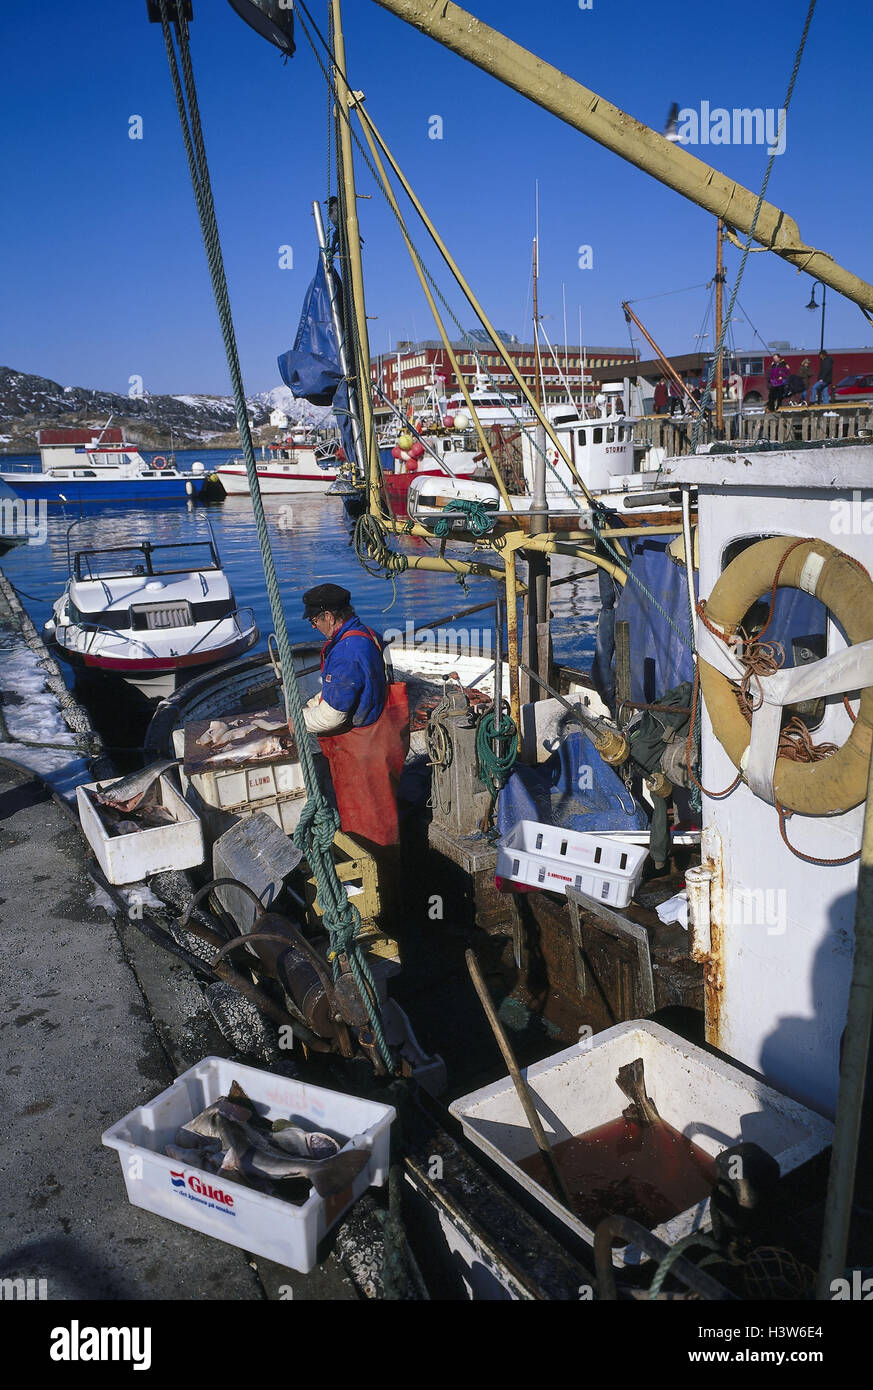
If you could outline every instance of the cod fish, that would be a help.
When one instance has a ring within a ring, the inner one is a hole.
[[[259,733],[275,733],[288,727],[285,719],[269,719],[265,717],[252,717],[232,725],[216,720],[212,721],[207,729],[197,740],[198,746],[209,746],[216,748],[249,739]]]
[[[318,1195],[324,1197],[337,1195],[350,1185],[370,1160],[370,1151],[366,1149],[342,1151],[325,1158],[308,1158],[283,1151],[273,1143],[274,1135],[267,1139],[246,1122],[241,1122],[228,1112],[226,1103],[217,1102],[216,1123],[223,1146],[236,1155],[245,1176],[279,1179],[302,1177],[310,1181]]]
[[[130,813],[143,803],[148,793],[160,775],[170,768],[180,764],[181,759],[171,759],[157,762],[144,769],[130,774],[115,783],[97,787],[93,792],[93,799],[101,804],[110,806],[123,813]]]
[[[261,738],[251,738],[244,742],[235,743],[226,749],[215,754],[211,760],[213,764],[230,761],[238,761],[243,757],[252,758],[272,756],[279,756],[284,750],[281,741],[276,736],[265,736]]]
[[[340,1151],[341,1146],[335,1139],[324,1133],[303,1130],[286,1121],[275,1121],[271,1137],[272,1143],[287,1153],[319,1160],[332,1157]]]
[[[228,1096],[222,1096],[177,1130],[175,1141],[176,1145],[189,1149],[221,1147],[216,1121],[217,1114],[220,1106],[225,1107],[230,1118],[243,1122],[249,1122],[256,1112],[254,1104],[235,1080],[231,1085]]]

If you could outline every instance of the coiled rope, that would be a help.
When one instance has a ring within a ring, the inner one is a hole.
[[[478,539],[484,538],[494,527],[494,516],[490,514],[481,500],[458,498],[444,504],[443,511],[462,515],[465,520],[465,528]],[[434,534],[442,539],[449,535],[451,519],[447,516],[438,519],[433,528]],[[495,538],[492,544],[499,549],[505,544],[505,538]]]
[[[262,500],[242,380],[190,52],[187,23],[179,6],[175,7],[174,23],[184,81],[184,95],[170,24],[167,0],[159,0],[161,22],[179,118],[232,384],[235,408],[271,611],[282,670],[287,713],[295,729],[305,730],[303,708],[292,656]],[[339,824],[338,812],[330,806],[319,784],[307,735],[297,739],[307,798],[294,838],[315,874],[325,927],[329,936],[335,977],[340,973],[340,954],[345,954],[366,1009],[378,1050],[389,1072],[395,1069],[377,1008],[375,984],[356,940],[362,919],[336,875],[331,849]]]
[[[498,717],[496,710],[491,710],[479,720],[476,735],[476,751],[480,778],[487,788],[493,801],[505,783],[517,758],[519,741],[518,731],[511,716],[504,712]],[[506,747],[506,751],[500,755],[496,749],[502,742]]]

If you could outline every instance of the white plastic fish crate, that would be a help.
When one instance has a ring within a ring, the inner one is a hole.
[[[101,1142],[119,1152],[128,1198],[132,1204],[294,1270],[307,1274],[317,1263],[317,1245],[347,1209],[370,1185],[383,1186],[388,1176],[390,1128],[396,1114],[393,1107],[278,1076],[219,1057],[207,1057],[181,1075],[171,1087],[106,1130]],[[370,1161],[349,1187],[335,1197],[321,1198],[313,1188],[303,1205],[295,1205],[166,1157],[164,1147],[174,1142],[176,1130],[227,1093],[236,1080],[267,1120],[282,1119],[348,1140],[344,1148],[371,1149]]]
[[[265,810],[281,823],[263,803],[269,801],[273,803],[289,798],[305,798],[305,788],[302,768],[298,758],[285,755],[224,769],[210,769],[188,775],[180,767],[180,777],[183,793],[191,784],[206,804],[229,813],[239,815],[251,814],[256,810]],[[173,734],[174,751],[178,758],[184,757],[184,729],[176,729]]]
[[[718,1056],[714,1056],[650,1020],[632,1020],[598,1033],[585,1046],[575,1045],[526,1068],[523,1073],[551,1145],[588,1132],[619,1118],[628,1100],[615,1081],[620,1067],[642,1057],[647,1090],[662,1119],[695,1143],[712,1158],[741,1140],[753,1140],[776,1159],[783,1177],[830,1145],[834,1126],[822,1116]],[[466,1137],[585,1242],[593,1246],[595,1232],[518,1166],[538,1151],[511,1078],[506,1077],[450,1103],[449,1112],[461,1123]],[[709,1197],[654,1228],[654,1234],[670,1246],[683,1237],[711,1226]],[[616,1265],[637,1265],[646,1260],[642,1250],[632,1243],[612,1251]]]
[[[108,881],[119,885],[143,881],[149,875],[173,869],[184,869],[200,865],[204,859],[204,844],[202,827],[199,817],[179,794],[165,775],[161,775],[158,782],[162,804],[173,814],[174,822],[125,835],[111,836],[105,827],[89,794],[99,786],[105,788],[113,784],[105,782],[80,785],[76,790],[81,827]]]
[[[622,908],[629,904],[639,884],[648,850],[648,845],[637,845],[616,839],[605,833],[577,832],[533,821],[520,821],[499,842],[496,875],[504,880],[563,894],[569,885],[612,907]]]

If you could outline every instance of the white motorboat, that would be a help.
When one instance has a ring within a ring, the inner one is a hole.
[[[44,639],[59,657],[78,670],[118,677],[152,697],[166,697],[194,673],[244,654],[258,641],[259,632],[251,609],[239,609],[213,540],[176,544],[149,543],[76,552],[66,590],[53,606],[53,617],[45,624]]]
[[[269,445],[270,457],[256,464],[261,494],[296,493],[326,493],[338,476],[341,460],[335,459],[335,447],[316,440],[309,431],[301,427]],[[244,460],[236,458],[215,471],[227,495],[248,495],[250,490]]]

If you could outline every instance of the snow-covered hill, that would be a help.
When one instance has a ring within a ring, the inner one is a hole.
[[[224,436],[237,430],[233,398],[200,394],[158,395],[128,395],[74,386],[64,386],[50,379],[0,366],[0,447],[6,452],[30,451],[35,446],[37,429],[54,425],[103,424],[113,415],[115,424],[123,424],[131,441],[146,447],[164,447],[172,442],[178,447],[218,444]],[[284,385],[248,397],[249,418],[257,429],[269,425],[272,411],[282,410],[290,420],[318,424],[331,414],[329,409],[313,407],[295,399]]]

